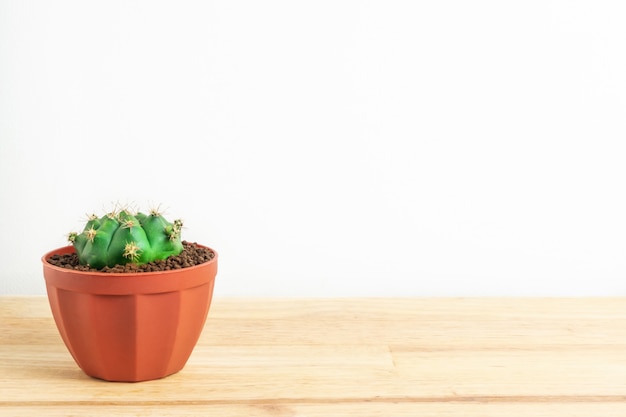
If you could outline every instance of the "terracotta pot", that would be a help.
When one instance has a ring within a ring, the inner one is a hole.
[[[159,272],[121,273],[84,272],[57,267],[45,261],[52,255],[73,253],[75,248],[68,246],[50,252],[43,256],[44,275],[50,305],[54,319],[64,342],[77,364],[87,375],[104,380],[134,382],[161,378],[179,371],[184,367],[201,333],[210,307],[217,268],[217,252],[211,261],[188,268]]]

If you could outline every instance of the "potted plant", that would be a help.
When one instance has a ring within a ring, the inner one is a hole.
[[[50,251],[42,257],[44,275],[49,302],[56,325],[64,342],[77,364],[87,375],[104,380],[134,382],[161,378],[180,371],[185,365],[201,333],[210,307],[217,268],[217,253],[209,247],[181,240],[182,221],[169,222],[155,209],[146,214],[123,208],[99,217],[92,214],[81,233],[70,233],[69,238],[71,245]]]

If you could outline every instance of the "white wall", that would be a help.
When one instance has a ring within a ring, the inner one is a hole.
[[[113,202],[134,203],[142,208],[160,202],[171,217],[184,217],[186,238],[215,247],[221,255],[216,295],[305,296],[390,295],[626,295],[626,6],[621,1],[395,1],[391,0],[253,1],[46,1],[0,0],[0,294],[45,294],[39,258],[49,249],[65,245],[65,233],[79,228],[86,212],[109,210]]]

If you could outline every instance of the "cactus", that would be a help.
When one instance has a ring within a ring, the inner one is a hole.
[[[130,263],[143,264],[180,254],[183,249],[181,238],[182,220],[176,220],[172,223],[168,222],[157,210],[151,210],[148,215],[140,212],[133,214],[126,209],[109,213],[101,217],[91,215],[81,233],[69,233],[69,240],[73,245],[78,255],[79,263],[97,269]]]

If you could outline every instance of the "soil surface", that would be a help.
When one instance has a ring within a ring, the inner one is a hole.
[[[59,267],[83,271],[115,273],[142,272],[152,272],[179,269],[193,266],[207,262],[214,258],[215,254],[212,250],[198,246],[196,243],[191,243],[183,241],[183,250],[179,255],[171,256],[164,260],[160,260],[140,265],[130,263],[125,265],[117,265],[113,267],[106,267],[100,270],[95,269],[88,266],[80,265],[78,259],[78,255],[75,253],[63,255],[54,255],[46,260],[51,264]]]

